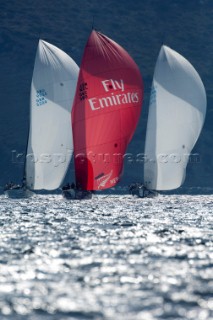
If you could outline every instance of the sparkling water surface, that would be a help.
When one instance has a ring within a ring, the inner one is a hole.
[[[140,199],[122,195],[95,195],[92,200],[78,201],[65,201],[61,195],[37,195],[30,199],[12,200],[0,195],[0,319],[20,320],[109,319],[145,320],[160,319],[185,319],[208,320],[213,319],[213,218],[212,213],[213,195],[164,195],[151,199]]]

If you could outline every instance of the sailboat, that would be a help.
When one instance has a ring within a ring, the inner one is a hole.
[[[143,92],[143,84],[141,75],[138,66],[124,48],[114,41],[105,35],[95,30],[92,30],[85,47],[80,70],[72,112],[72,119],[74,146],[74,158],[76,185],[76,191],[73,197],[78,198],[91,197],[91,192],[114,187],[122,177],[124,157],[127,147],[132,138],[139,119],[142,106]]]
[[[163,45],[161,49],[156,63],[152,85],[147,126],[145,145],[144,180],[144,187],[141,187],[138,195],[142,197],[147,195],[151,196],[156,194],[159,191],[166,191],[179,188],[184,182],[186,174],[186,169],[190,154],[201,132],[205,118],[207,102],[205,88],[199,75],[190,62],[181,55],[167,46]]]
[[[72,58],[63,51],[55,46],[43,40],[39,40],[36,54],[31,86],[30,109],[30,126],[24,170],[24,180],[22,186],[14,186],[4,191],[10,197],[27,197],[32,195],[32,190],[55,190],[60,186],[65,176],[72,156],[73,150],[72,128],[70,118],[71,111],[79,72],[79,68]]]

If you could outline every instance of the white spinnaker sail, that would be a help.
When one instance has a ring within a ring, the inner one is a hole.
[[[30,127],[26,163],[26,182],[28,187],[35,190],[53,190],[58,188],[61,184],[67,171],[73,151],[72,130],[70,116],[79,72],[79,68],[75,62],[64,52],[55,46],[43,40],[39,40],[36,56],[31,86]]]
[[[166,46],[162,46],[156,63],[150,100],[147,128],[145,147],[145,152],[146,160],[144,166],[144,183],[147,188],[155,190],[170,190],[178,188],[184,181],[186,168],[190,153],[196,142],[200,134],[204,122],[206,110],[206,95],[204,86],[197,72],[191,64],[182,56],[173,50]]]

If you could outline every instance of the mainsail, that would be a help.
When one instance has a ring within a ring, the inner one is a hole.
[[[71,126],[70,115],[76,87],[79,69],[75,62],[64,52],[46,41],[40,40],[38,46],[35,61],[31,87],[30,116],[30,129],[27,153],[26,162],[26,184],[30,189],[39,190],[39,189],[52,190],[56,189],[61,185],[67,170],[73,151],[72,130]]]
[[[191,64],[182,56],[167,46],[163,45],[160,51],[155,68],[150,100],[145,149],[146,160],[144,166],[144,183],[147,188],[155,190],[170,190],[178,188],[184,181],[186,168],[190,153],[196,142],[200,134],[204,122],[206,110],[206,95],[204,86],[197,72]]]
[[[76,181],[77,185],[86,190],[98,190],[112,187],[117,184],[122,173],[123,165],[123,159],[128,145],[133,135],[140,116],[143,94],[143,85],[141,75],[138,67],[131,57],[122,47],[112,40],[99,32],[93,30],[87,42],[84,52],[79,75],[72,114],[74,146]]]

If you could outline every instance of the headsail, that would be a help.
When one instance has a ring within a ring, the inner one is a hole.
[[[171,190],[179,187],[184,181],[186,168],[190,153],[196,142],[200,134],[204,122],[206,110],[206,95],[204,86],[197,72],[191,64],[182,56],[173,50],[166,46],[162,46],[157,61],[155,69],[150,100],[145,149],[146,161],[144,165],[144,181],[147,188],[155,190]]]
[[[46,41],[40,40],[38,46],[35,61],[31,87],[31,96],[30,131],[28,145],[26,164],[26,176],[27,186],[32,189],[37,190],[41,189],[52,190],[57,189],[62,182],[66,173],[73,151],[72,131],[70,117],[71,110],[75,92],[79,70],[75,62],[64,52]]]
[[[137,125],[141,110],[143,94],[143,87],[141,75],[138,67],[131,57],[122,47],[112,40],[104,35],[93,30],[86,45],[81,65],[72,114],[73,122],[74,151],[75,159],[76,182],[85,190],[98,190],[113,187],[119,180],[123,167],[123,157]]]

